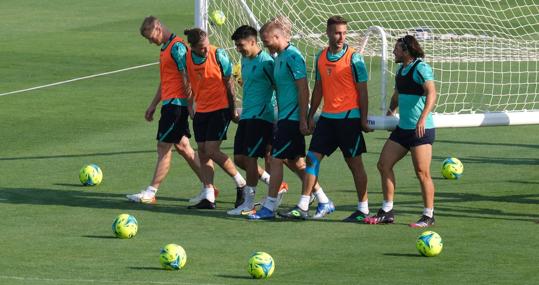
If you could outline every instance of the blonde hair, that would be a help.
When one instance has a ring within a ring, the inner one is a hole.
[[[280,15],[273,18],[268,22],[264,24],[260,30],[260,34],[267,32],[269,32],[275,30],[279,30],[281,31],[283,36],[288,40],[290,40],[292,36],[292,23],[289,18],[283,15]]]
[[[160,20],[158,18],[154,16],[147,16],[143,21],[140,27],[140,33],[143,37],[147,38],[151,33],[155,27],[160,26],[161,24]]]

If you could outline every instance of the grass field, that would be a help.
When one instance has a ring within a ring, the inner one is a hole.
[[[395,204],[397,225],[375,226],[340,223],[357,206],[352,179],[339,153],[325,160],[321,167],[321,182],[338,209],[324,221],[290,222],[253,222],[225,215],[234,202],[233,182],[220,171],[216,171],[216,182],[222,190],[217,211],[187,211],[188,199],[198,193],[199,185],[184,162],[176,154],[169,177],[161,186],[156,206],[127,203],[124,194],[137,192],[146,186],[154,169],[156,124],[144,122],[143,114],[155,91],[158,81],[158,66],[152,66],[134,70],[13,95],[0,97],[0,284],[255,284],[435,284],[537,284],[537,278],[539,221],[539,126],[500,127],[438,130],[432,169],[437,189],[436,210],[437,224],[433,229],[444,238],[444,251],[436,258],[420,258],[415,248],[415,239],[421,232],[406,225],[417,219],[422,210],[420,191],[408,156],[396,168],[398,186]],[[143,17],[153,14],[163,19],[173,30],[180,31],[192,23],[192,1],[74,1],[2,0],[0,4],[2,27],[0,31],[0,93],[16,90],[157,61],[159,48],[149,44],[138,35],[138,28]],[[376,162],[388,132],[378,131],[365,136],[369,152],[363,157],[369,177],[371,211],[376,211],[382,200]],[[248,256],[255,251],[266,251],[274,257],[276,264],[275,276],[265,281],[251,280],[246,272]],[[184,246],[188,256],[187,266],[180,272],[161,271],[158,259],[160,247],[173,242]],[[111,222],[119,213],[130,213],[139,220],[139,233],[133,240],[120,240],[112,237]],[[104,171],[104,181],[99,187],[81,187],[78,181],[78,170],[86,163],[97,163]],[[447,156],[460,157],[466,168],[463,178],[457,181],[442,180],[439,171],[440,162]],[[291,187],[283,207],[293,206],[299,197],[300,182],[287,171],[285,176]],[[222,144],[227,153],[231,154],[232,139]],[[227,136],[231,139],[236,129],[233,125]]]

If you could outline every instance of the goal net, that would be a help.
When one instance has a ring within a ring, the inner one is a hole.
[[[347,42],[364,55],[369,73],[370,114],[376,115],[369,121],[377,128],[391,128],[397,122],[384,116],[394,85],[395,65],[392,52],[396,39],[408,34],[414,35],[418,39],[426,54],[425,61],[431,65],[434,71],[438,97],[435,109],[435,123],[437,127],[450,127],[523,124],[539,124],[539,6],[535,0],[515,0],[511,1],[479,0],[462,1],[440,0],[415,1],[411,0],[364,1],[354,0],[331,1],[323,0],[197,0],[195,15],[198,26],[209,30],[212,43],[227,49],[234,62],[239,62],[239,56],[230,37],[237,27],[246,24],[258,27],[276,15],[286,15],[292,22],[293,42],[303,53],[306,59],[312,85],[315,54],[327,45],[325,31],[327,18],[334,15],[344,16],[349,22]],[[222,10],[227,18],[223,26],[212,23],[207,14],[216,10]]]

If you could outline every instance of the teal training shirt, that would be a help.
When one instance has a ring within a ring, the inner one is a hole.
[[[273,76],[274,64],[273,58],[266,51],[261,51],[255,58],[241,57],[241,71],[243,83],[243,101],[242,112],[240,120],[247,119],[261,119],[270,122],[274,122],[274,107],[272,103],[272,99],[274,96],[274,80]]]
[[[351,66],[355,81],[358,83],[361,82],[368,82],[368,74],[364,59],[362,55],[356,52],[353,53],[352,58]],[[328,118],[334,119],[353,118],[360,118],[360,113],[359,109],[354,109],[349,112],[348,111],[339,113],[321,113],[321,116]],[[328,50],[327,56],[329,61],[337,61],[345,54],[349,47],[346,43],[343,48],[339,53],[333,54]],[[322,52],[321,50],[316,57],[315,63],[315,68],[316,80],[321,80],[320,74],[318,68],[318,60]]]
[[[399,127],[402,129],[406,129],[408,130],[415,129],[418,121],[425,106],[426,100],[426,96],[421,96],[406,94],[399,94],[398,100],[399,104],[399,116],[400,114]],[[413,80],[422,86],[426,81],[434,80],[434,75],[431,67],[423,61],[417,65],[413,75]],[[434,128],[432,116],[431,112],[426,119],[426,128],[430,129]],[[414,64],[415,61],[406,66],[401,72],[401,75],[406,75]],[[401,68],[402,64],[397,65],[397,72]]]
[[[232,70],[232,65],[227,53],[224,49],[218,48],[216,51],[216,58],[221,67],[224,77],[230,77]],[[187,52],[185,52],[181,58],[177,61],[180,71],[186,70],[186,58]],[[193,51],[192,55],[193,63],[197,64],[205,63],[206,57],[201,57],[196,54]]]
[[[275,78],[278,109],[278,119],[281,120],[286,119],[299,121],[298,90],[296,86],[296,80],[306,78],[306,63],[300,51],[294,46],[290,44],[280,53],[278,55],[275,60],[274,77]]]

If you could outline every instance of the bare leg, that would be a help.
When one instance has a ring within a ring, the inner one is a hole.
[[[421,185],[424,207],[432,209],[434,206],[434,195],[435,189],[430,173],[430,167],[432,156],[432,145],[428,144],[424,144],[416,147],[411,148],[412,159],[417,177]]]
[[[200,169],[200,160],[199,160],[197,152],[194,151],[190,144],[189,139],[185,136],[183,136],[179,143],[174,145],[177,151],[186,161],[195,174],[196,174],[200,181],[203,181]]]
[[[393,170],[394,165],[400,160],[407,154],[408,150],[399,144],[391,140],[387,140],[381,152],[377,167],[380,173],[384,200],[389,201],[393,201],[395,189],[396,182],[395,177]]]
[[[367,196],[367,183],[368,181],[367,176],[361,156],[355,156],[357,157],[352,157],[344,158],[347,164],[352,173],[358,197],[358,201],[362,202],[367,201],[368,197]]]
[[[173,146],[173,143],[157,142],[157,151],[158,157],[153,177],[150,185],[158,189],[161,183],[164,179],[168,173],[170,167],[171,157],[171,150]]]

